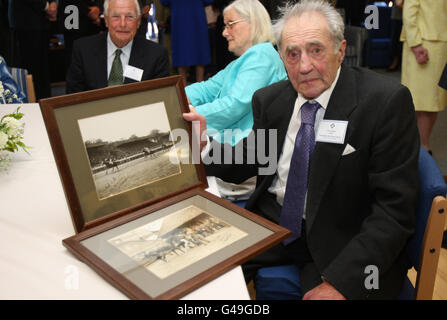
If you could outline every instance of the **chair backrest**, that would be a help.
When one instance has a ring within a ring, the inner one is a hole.
[[[26,98],[23,102],[26,103],[30,102],[29,99],[28,89],[27,78],[28,72],[26,69],[11,67],[10,69],[12,77],[15,81],[17,84],[19,88],[24,94]]]
[[[417,272],[415,299],[432,299],[433,292],[440,252],[447,209],[447,201],[445,198],[447,191],[447,187],[442,174],[438,166],[432,157],[426,150],[421,147],[419,158],[419,178],[420,184],[416,226],[416,230],[408,245],[407,250],[413,265]]]
[[[31,103],[35,103],[36,101],[35,91],[33,82],[33,78],[31,74],[26,75],[27,91],[28,102]]]

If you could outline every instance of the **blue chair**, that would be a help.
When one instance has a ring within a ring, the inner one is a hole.
[[[408,278],[403,287],[399,299],[413,299],[424,300],[432,298],[445,222],[447,209],[447,201],[445,197],[447,191],[447,187],[440,169],[430,154],[421,147],[419,157],[419,168],[418,168],[420,184],[417,214],[416,230],[407,247],[407,251],[413,266],[417,272],[416,287],[415,289]],[[302,295],[299,280],[299,269],[292,265],[286,265],[259,269],[255,281],[256,295],[258,299],[301,299]]]
[[[447,201],[445,197],[447,189],[443,176],[436,162],[432,157],[425,149],[421,148],[419,158],[419,178],[420,182],[419,199],[416,224],[416,230],[407,247],[407,252],[414,268],[417,272],[416,289],[412,286],[408,278],[398,299],[406,299],[428,300],[432,299],[443,234],[444,230],[447,208]]]

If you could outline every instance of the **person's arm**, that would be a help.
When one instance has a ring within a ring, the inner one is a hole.
[[[406,0],[403,9],[403,27],[405,31],[406,39],[408,45],[412,50],[418,63],[421,64],[425,64],[429,59],[428,53],[427,49],[422,46],[422,39],[421,32],[418,25],[418,18],[420,14],[420,0]]]
[[[249,178],[257,175],[259,166],[268,166],[271,164],[267,163],[259,165],[256,149],[257,144],[256,140],[257,138],[255,133],[259,133],[258,129],[265,129],[262,124],[265,123],[263,106],[264,100],[261,96],[257,98],[253,97],[253,112],[254,122],[253,129],[249,136],[239,141],[237,145],[233,146],[228,143],[222,144],[212,139],[207,146],[206,131],[206,120],[204,116],[197,113],[193,109],[188,113],[183,115],[184,119],[192,122],[196,121],[196,126],[193,125],[193,131],[196,137],[191,140],[197,144],[200,136],[200,149],[203,153],[205,146],[210,150],[206,158],[202,153],[202,158],[206,164],[205,168],[208,176],[215,176],[232,183],[241,183]],[[243,160],[241,164],[235,164],[235,158],[236,152],[242,152],[240,159]],[[226,163],[225,154],[231,154],[232,158],[231,163]],[[254,155],[255,162],[247,161],[247,155]]]
[[[193,83],[185,88],[185,92],[190,102],[193,106],[197,106],[205,104],[214,101],[221,90],[223,85],[226,74],[229,69],[225,69],[218,72],[217,74],[205,81]]]
[[[243,59],[238,67],[236,64],[234,68],[238,68],[238,72],[226,77],[231,79],[227,82],[220,82],[223,87],[218,90],[227,90],[218,99],[210,100],[207,92],[203,89],[202,95],[208,98],[198,100],[193,98],[188,94],[192,103],[196,107],[196,111],[206,117],[208,123],[212,123],[212,127],[217,130],[222,130],[226,129],[252,111],[251,105],[252,97],[255,91],[268,85],[277,70],[269,57],[258,50],[254,50],[243,55],[238,59]],[[211,101],[206,103],[200,104],[203,101]],[[194,94],[194,97],[200,96],[200,94]],[[198,83],[197,88],[201,88]]]
[[[364,270],[369,264],[378,267],[380,277],[386,273],[402,253],[409,238],[415,231],[418,184],[418,157],[420,145],[411,95],[406,87],[401,87],[382,103],[377,103],[378,116],[370,144],[365,151],[370,154],[367,166],[368,174],[368,186],[371,197],[371,212],[364,220],[359,231],[338,255],[322,272],[322,276],[333,286],[346,297],[350,299],[358,299],[365,298],[369,292],[364,285],[366,275]]]

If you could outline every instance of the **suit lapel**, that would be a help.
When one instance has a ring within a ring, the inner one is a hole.
[[[271,109],[269,109],[267,113],[267,117],[266,128],[273,129],[277,129],[277,141],[278,145],[277,150],[277,161],[279,159],[285,140],[289,124],[290,123],[294,108],[296,99],[297,99],[297,94],[290,82],[287,82],[287,86],[280,93],[277,98],[271,105]]]
[[[137,49],[138,45],[138,43],[140,40],[138,36],[136,36],[133,41],[128,65],[139,68],[143,70],[144,70],[143,64],[144,62],[144,54],[140,51]],[[124,84],[132,83],[137,82],[137,81],[130,78],[125,77],[124,80]],[[144,79],[144,76],[141,78]]]
[[[348,121],[348,126],[345,140],[343,144],[326,143],[318,142],[316,144],[311,163],[309,175],[309,181],[306,208],[306,215],[307,229],[310,230],[317,214],[321,202],[334,173],[343,151],[354,129],[349,122],[349,116],[357,105],[356,86],[354,75],[351,69],[342,67],[338,81],[330,98],[324,119],[333,120],[341,120]]]

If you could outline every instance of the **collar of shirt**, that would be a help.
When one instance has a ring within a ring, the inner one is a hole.
[[[291,160],[294,148],[295,139],[301,125],[301,115],[299,112],[302,105],[308,101],[299,93],[295,102],[293,114],[290,120],[284,143],[278,163],[277,172],[273,182],[268,191],[276,195],[278,203],[282,205],[284,197],[288,174]],[[323,118],[331,96],[339,77],[341,68],[339,67],[335,78],[331,86],[315,99],[321,106],[317,112],[314,127],[316,133]]]
[[[115,52],[118,48],[112,41],[110,37],[110,33],[108,33],[107,36],[107,75],[109,76],[110,72],[115,56]],[[122,48],[119,48],[122,50],[122,54],[120,56],[123,68],[124,73],[125,69],[129,62],[133,40],[131,40],[127,45]]]

